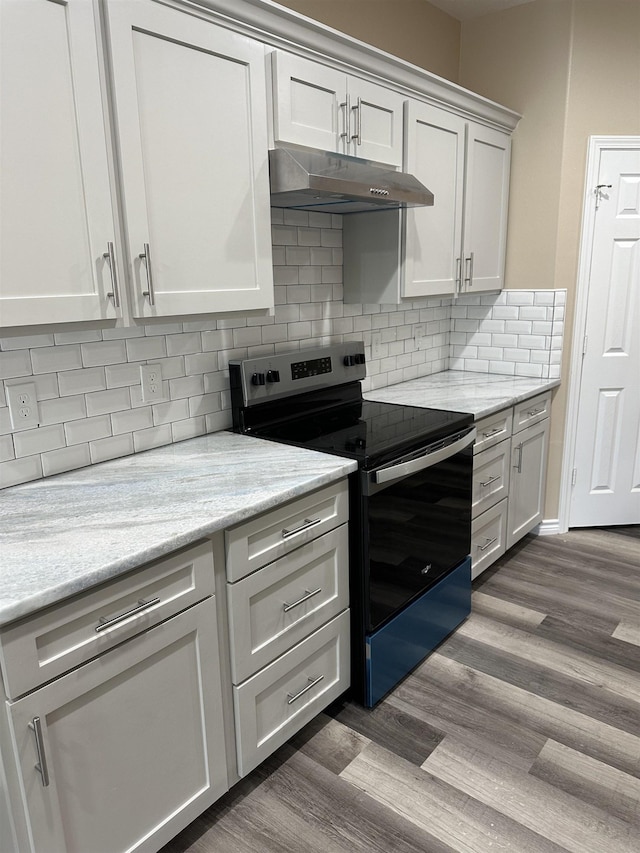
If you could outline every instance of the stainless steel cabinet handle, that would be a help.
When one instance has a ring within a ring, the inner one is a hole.
[[[351,108],[353,111],[357,111],[356,122],[356,132],[350,136],[352,140],[356,140],[358,145],[362,145],[361,134],[362,122],[361,99],[362,98],[358,97],[356,106]]]
[[[467,284],[470,288],[473,284],[473,272],[474,254],[472,251],[466,259],[465,257],[465,264],[467,275],[464,280],[466,285]]]
[[[497,475],[489,478],[489,480],[480,483],[481,486],[484,487],[488,486],[500,479],[501,479],[501,475]]]
[[[518,453],[518,459],[517,463],[513,467],[519,472],[517,473],[522,473],[522,466],[523,448],[523,444],[521,443],[515,448]]]
[[[308,684],[301,690],[297,694],[293,695],[289,693],[287,695],[288,697],[287,704],[290,705],[292,704],[325,678],[321,675],[314,679],[308,677]]]
[[[44,748],[44,744],[42,736],[41,722],[39,717],[35,716],[32,721],[28,726],[34,733],[38,763],[33,767],[40,773],[43,787],[49,786],[49,775]]]
[[[530,417],[531,417],[544,412],[545,411],[545,407],[543,405],[542,407],[533,409],[532,410],[528,410],[526,414]]]
[[[103,258],[106,260],[110,270],[111,281],[113,290],[107,293],[107,297],[114,299],[114,305],[116,308],[120,308],[119,286],[118,287],[115,253],[113,242],[107,242],[107,252],[103,253]]]
[[[151,262],[150,247],[149,243],[144,243],[144,252],[139,254],[139,257],[145,264],[148,286],[148,290],[143,291],[143,295],[148,297],[150,305],[154,305],[155,301],[153,279],[152,266]]]
[[[462,290],[462,258],[458,257],[456,260],[456,267],[455,288],[455,292],[458,293]]]
[[[348,141],[351,137],[350,128],[350,115],[351,111],[350,104],[350,99],[347,94],[346,100],[340,103],[339,106],[340,109],[344,109],[344,131],[340,134],[340,138]]]
[[[315,519],[305,519],[298,527],[291,529],[282,529],[281,535],[283,539],[286,539],[302,532],[315,525],[319,524],[322,520],[320,517]]]
[[[480,551],[484,551],[497,541],[497,537],[491,538],[493,539],[486,538],[485,543],[484,545],[478,545],[477,547]]]
[[[322,591],[320,587],[312,591],[306,590],[305,591],[306,594],[296,601],[290,604],[284,603],[283,606],[283,612],[288,612],[298,606],[302,604]]]
[[[483,434],[482,432],[484,438],[488,438],[493,436],[499,433],[503,430],[503,427],[497,427],[489,431],[483,431]]]
[[[139,599],[138,605],[127,611],[117,616],[110,618],[103,617],[99,619],[100,624],[95,627],[95,632],[100,632],[134,615],[140,614],[147,609],[160,602],[160,598],[156,597],[148,600]]]

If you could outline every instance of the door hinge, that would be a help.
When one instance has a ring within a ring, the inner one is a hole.
[[[588,337],[585,333],[583,340],[582,354],[585,355],[587,350],[588,341]]]
[[[571,485],[574,486],[576,485],[577,477],[577,468],[573,468],[571,478]]]

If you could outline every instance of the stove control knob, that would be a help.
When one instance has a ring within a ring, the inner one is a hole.
[[[356,363],[354,355],[346,355],[343,360],[343,364],[348,367],[352,366]]]
[[[265,377],[264,373],[259,373],[255,372],[257,373],[253,373],[251,380],[252,385],[257,386],[261,386],[265,384]]]
[[[355,356],[355,363],[359,365],[365,364],[365,354],[363,353],[356,353]]]
[[[266,379],[267,383],[276,383],[280,382],[280,375],[278,370],[268,370],[266,374]]]

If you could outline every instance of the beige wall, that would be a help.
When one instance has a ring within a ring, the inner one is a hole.
[[[457,83],[459,64],[460,22],[423,0],[276,0],[282,5],[395,55],[442,77]]]
[[[534,0],[534,2],[465,23],[462,28],[460,83],[521,112],[524,116],[514,134],[506,279],[508,288],[568,288],[562,375],[563,384],[554,397],[545,518],[558,517],[560,483],[579,254],[587,144],[589,135],[640,134],[640,2],[636,0]]]

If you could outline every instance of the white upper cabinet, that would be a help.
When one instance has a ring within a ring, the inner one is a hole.
[[[0,325],[7,326],[116,318],[120,314],[110,272],[114,257],[104,257],[115,240],[94,7],[85,0],[29,0],[2,0],[0,7],[0,147]]]
[[[510,159],[510,135],[467,120],[446,110],[410,100],[407,105],[406,124],[406,167],[435,194],[434,207],[409,210],[406,215],[406,251],[403,296],[409,297],[498,290],[504,286],[504,275]]]
[[[126,264],[132,283],[132,314],[136,318],[269,308],[274,305],[271,252],[265,64],[264,45],[215,25],[203,19],[147,0],[126,3],[114,0],[107,4],[113,75],[114,104],[119,144],[124,214],[127,235]]]
[[[274,140],[276,144],[291,143],[360,157],[399,167],[402,165],[402,114],[404,98],[397,92],[321,64],[281,51],[274,51],[272,58],[274,109]]]

